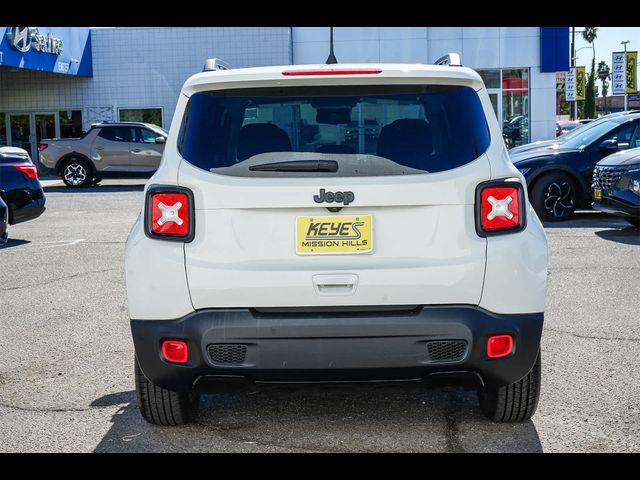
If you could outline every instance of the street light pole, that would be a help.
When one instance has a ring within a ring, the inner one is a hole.
[[[573,70],[575,67],[575,27],[572,27],[571,50],[571,67]],[[577,117],[577,102],[574,97],[574,99],[572,107],[572,111],[571,120],[575,120]],[[575,74],[575,70],[574,69],[574,74]]]
[[[575,73],[575,69],[577,64],[577,60],[580,58],[575,55],[582,49],[591,48],[587,46],[584,47],[582,47],[577,50],[575,50],[574,54],[571,59],[572,68],[574,69],[574,83],[576,80]],[[572,105],[571,112],[573,120],[577,119],[578,114],[577,113],[577,100],[573,100]]]
[[[627,111],[628,107],[627,86],[627,44],[631,42],[627,40],[628,41],[623,41],[620,43],[624,45],[624,111]]]

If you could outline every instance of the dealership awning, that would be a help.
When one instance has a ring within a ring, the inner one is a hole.
[[[503,95],[516,94],[526,94],[528,91],[528,79],[524,78],[514,77],[504,77],[502,81],[502,85]]]
[[[82,76],[92,76],[91,35],[89,27],[0,27],[0,66],[5,66],[60,74]]]

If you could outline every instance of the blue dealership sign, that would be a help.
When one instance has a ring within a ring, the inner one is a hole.
[[[540,72],[556,72],[569,71],[570,66],[569,51],[569,27],[540,27]]]
[[[91,37],[89,27],[0,27],[0,66],[7,66],[69,75],[92,76]]]

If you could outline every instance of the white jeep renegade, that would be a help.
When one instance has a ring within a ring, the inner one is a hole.
[[[506,422],[528,420],[537,408],[541,375],[540,347],[547,275],[547,242],[542,226],[529,203],[523,177],[511,163],[486,88],[476,71],[455,64],[455,55],[437,65],[377,64],[342,64],[228,69],[212,59],[182,87],[160,167],[146,187],[144,210],[132,228],[126,246],[126,280],[136,360],[135,369],[140,408],[145,419],[159,425],[183,424],[195,416],[200,392],[223,390],[235,382],[360,381],[445,378],[478,390],[481,409],[493,421]]]

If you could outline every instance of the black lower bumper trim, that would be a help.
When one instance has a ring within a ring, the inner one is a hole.
[[[142,371],[155,384],[171,390],[189,390],[197,383],[216,383],[216,379],[233,377],[252,382],[287,382],[381,381],[425,378],[435,374],[446,375],[467,372],[477,373],[485,384],[502,385],[513,383],[526,375],[535,362],[539,348],[543,322],[543,313],[498,315],[474,306],[421,306],[408,311],[322,312],[261,313],[251,309],[210,309],[197,311],[177,320],[132,320],[131,325],[136,354]],[[466,341],[467,349],[463,356],[453,361],[432,360],[427,347],[429,341]],[[189,349],[188,363],[179,365],[167,362],[161,356],[161,342],[166,339],[180,339],[186,341]],[[489,335],[509,334],[514,337],[514,352],[506,357],[492,360],[486,356],[486,345]],[[232,361],[241,363],[225,364],[215,363],[209,355],[211,345],[246,345],[246,355]]]
[[[616,216],[625,217],[640,218],[640,206],[633,207],[611,199],[609,199],[607,205],[597,202],[592,202],[592,208],[601,212]]]
[[[12,213],[12,225],[35,219],[42,215],[46,209],[43,201],[42,204],[32,206],[25,208],[14,210]]]

